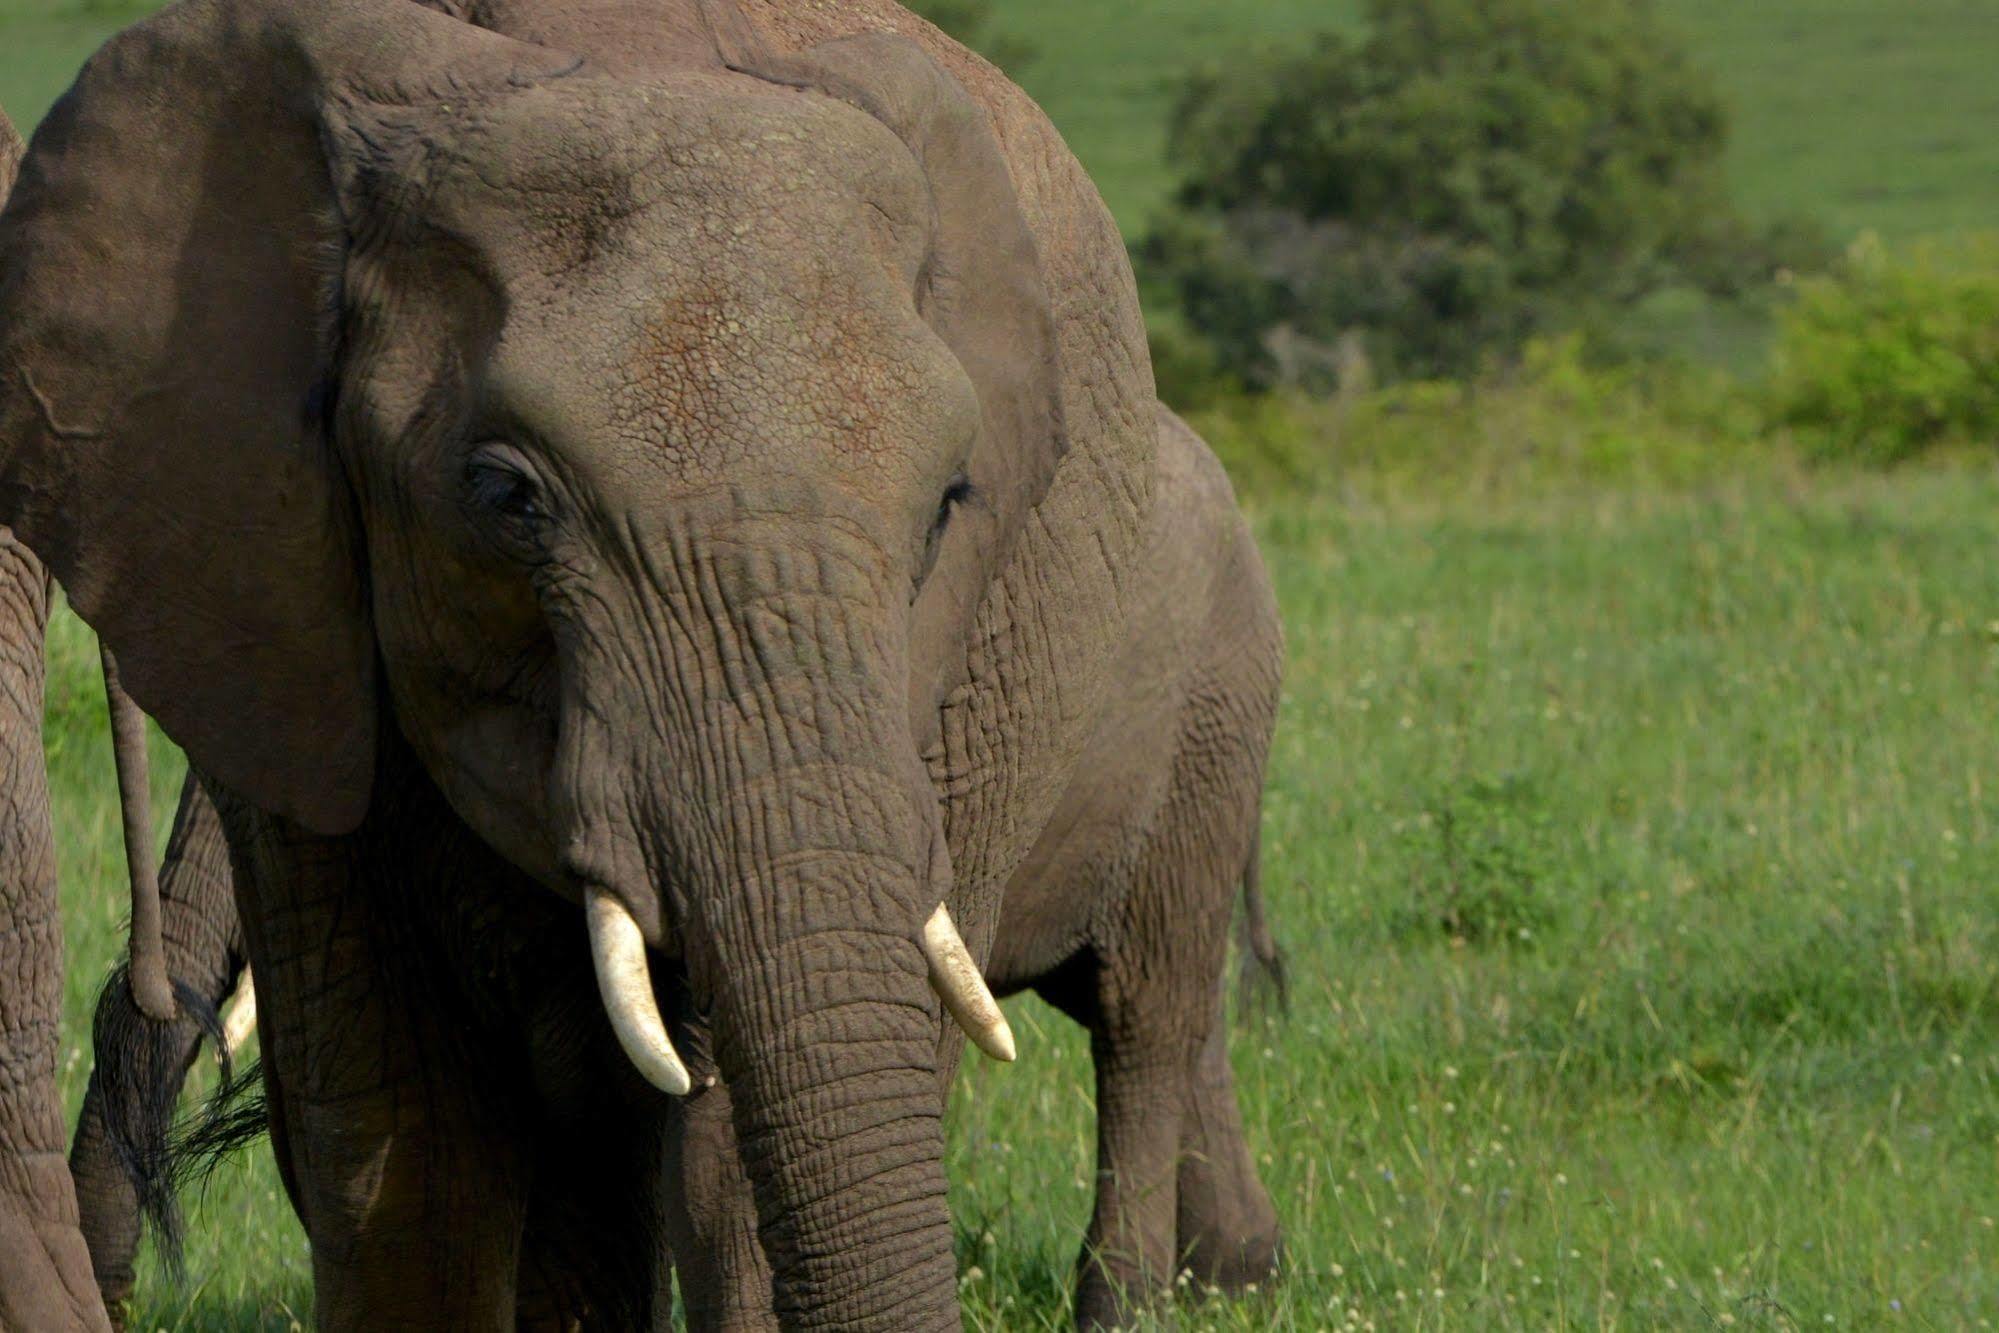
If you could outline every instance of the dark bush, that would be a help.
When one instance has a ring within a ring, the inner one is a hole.
[[[1342,336],[1358,331],[1373,369],[1388,378],[1463,373],[1541,333],[1578,325],[1591,311],[1628,304],[1664,285],[1687,284],[1731,296],[1818,252],[1810,237],[1749,227],[1729,208],[1721,173],[1726,120],[1720,100],[1641,0],[1368,0],[1368,37],[1323,36],[1304,52],[1275,53],[1193,76],[1176,101],[1170,128],[1170,155],[1183,180],[1173,208],[1140,245],[1138,257],[1154,289],[1169,292],[1227,370],[1250,385],[1324,387],[1337,376]]]

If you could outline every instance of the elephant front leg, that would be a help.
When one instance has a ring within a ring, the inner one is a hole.
[[[62,992],[63,939],[56,889],[56,868],[40,730],[43,690],[43,638],[50,584],[38,561],[0,526],[0,1329],[101,1329],[107,1326],[78,1224],[76,1196],[63,1154],[64,1124],[57,1079]],[[0,155],[11,134],[0,119]]]
[[[371,821],[344,839],[317,838],[218,796],[234,857],[244,931],[258,990],[259,1020],[274,1147],[290,1196],[311,1241],[317,1325],[322,1330],[405,1328],[512,1329],[527,1190],[519,1137],[508,1122],[510,1098],[493,1085],[474,1022],[453,990],[415,902],[453,879],[447,860],[410,857],[407,823],[448,819],[435,797],[405,791],[389,798],[399,828]]]
[[[1189,724],[1168,795],[1127,884],[1111,893],[1096,938],[1095,1011],[1090,1018],[1099,1089],[1099,1169],[1097,1206],[1084,1253],[1078,1295],[1079,1322],[1085,1327],[1123,1327],[1185,1267],[1203,1280],[1234,1289],[1267,1276],[1277,1258],[1277,1221],[1249,1159],[1228,1064],[1222,997],[1230,914],[1255,848],[1257,753],[1196,743],[1225,729]]]
[[[1100,1040],[1095,1044],[1098,1079],[1098,1163],[1096,1207],[1079,1264],[1077,1307],[1079,1324],[1086,1329],[1124,1327],[1154,1293],[1166,1287],[1174,1269],[1178,1158],[1185,1073],[1179,1062],[1155,1060]]]

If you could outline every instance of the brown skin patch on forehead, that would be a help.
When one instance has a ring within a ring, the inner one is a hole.
[[[928,187],[905,147],[869,116],[823,97],[757,84],[753,93],[716,98],[713,77],[701,76],[699,97],[677,91],[617,89],[580,131],[573,111],[557,119],[544,110],[525,126],[492,126],[489,138],[514,147],[507,168],[476,164],[458,174],[467,226],[494,217],[498,236],[482,246],[511,305],[499,353],[501,390],[530,386],[524,415],[546,440],[589,443],[592,472],[627,483],[660,467],[687,483],[707,483],[761,462],[814,473],[853,487],[879,486],[884,465],[927,480],[929,453],[970,439],[978,409],[962,370],[916,312],[915,295],[932,223]],[[548,163],[570,163],[559,190]]]
[[[744,260],[759,276],[745,283],[737,263],[677,271],[659,284],[659,297],[624,348],[610,401],[611,423],[622,437],[665,448],[690,470],[722,469],[764,450],[832,449],[843,455],[883,457],[907,448],[930,416],[950,409],[942,400],[954,366],[917,318],[903,278],[872,260],[794,251],[780,269],[778,256]]]

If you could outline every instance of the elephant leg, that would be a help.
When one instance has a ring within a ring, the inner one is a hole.
[[[383,776],[377,810],[353,835],[326,839],[263,815],[209,784],[228,834],[246,942],[258,989],[259,1022],[274,1149],[312,1248],[317,1328],[327,1331],[393,1328],[512,1329],[516,1318],[516,1286],[529,1174],[520,1145],[517,1090],[498,1082],[475,1019],[435,962],[441,950],[422,918],[423,904],[453,897],[475,901],[488,882],[467,882],[463,849],[440,847],[436,830],[453,827],[447,810],[427,782]]]
[[[1100,1035],[1092,1041],[1097,1073],[1098,1160],[1096,1205],[1080,1261],[1077,1300],[1078,1322],[1085,1329],[1123,1327],[1154,1293],[1164,1287],[1174,1272],[1177,1166],[1186,1074],[1184,1062]]]
[[[1213,679],[1194,681],[1165,799],[1148,824],[1122,896],[1111,894],[1095,934],[1098,975],[1093,1047],[1098,1071],[1099,1157],[1098,1200],[1082,1266],[1077,1310],[1085,1328],[1128,1322],[1135,1306],[1164,1287],[1192,1260],[1227,1274],[1227,1255],[1241,1254],[1240,1268],[1275,1245],[1275,1222],[1248,1160],[1228,1066],[1221,998],[1229,955],[1229,923],[1255,846],[1263,747],[1240,745],[1227,721],[1233,705]]]
[[[213,1036],[219,1007],[236,986],[244,963],[225,838],[212,804],[191,774],[185,783],[160,879],[161,932],[166,972],[176,992],[176,1016],[166,1023],[144,1017],[122,972],[115,973],[100,998],[94,1025],[95,1061],[70,1153],[83,1230],[101,1295],[115,1325],[122,1323],[123,1305],[132,1292],[143,1202],[169,1255],[177,1248],[177,1214],[166,1157],[176,1103],[205,1033]]]
[[[773,1333],[779,1326],[773,1311],[771,1268],[758,1237],[758,1220],[751,1184],[738,1151],[728,1089],[721,1084],[697,1089],[675,1107],[669,1159],[669,1206],[667,1217],[676,1270],[690,1333]]]
[[[1268,1192],[1259,1179],[1245,1136],[1227,1049],[1226,1026],[1217,1003],[1217,1020],[1198,1056],[1189,1086],[1178,1176],[1177,1248],[1183,1267],[1200,1283],[1234,1293],[1269,1278],[1277,1269],[1281,1251],[1278,1220]]]
[[[62,1000],[63,936],[57,897],[55,857],[41,734],[44,673],[43,649],[50,583],[40,564],[5,528],[0,528],[0,729],[0,1329],[67,1330],[107,1327],[78,1220],[76,1193],[63,1155],[64,1127],[57,1077]],[[0,195],[7,184],[11,132],[0,119]]]

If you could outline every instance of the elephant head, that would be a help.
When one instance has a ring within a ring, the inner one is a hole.
[[[666,1092],[688,1089],[648,978],[668,958],[712,1023],[786,1316],[805,1324],[954,1322],[952,1254],[942,1172],[940,996],[984,1049],[1011,1058],[1011,1039],[947,913],[953,859],[923,752],[946,694],[966,677],[971,618],[1049,486],[1064,448],[1053,325],[1035,248],[991,127],[960,86],[912,43],[853,38],[784,58],[713,46],[635,69],[520,42],[399,0],[188,0],[112,41],[49,118],[0,227],[0,505],[116,653],[129,691],[219,784],[254,806],[330,837],[365,819],[380,747],[407,745],[470,828],[588,915],[604,1002],[631,1059]]]

